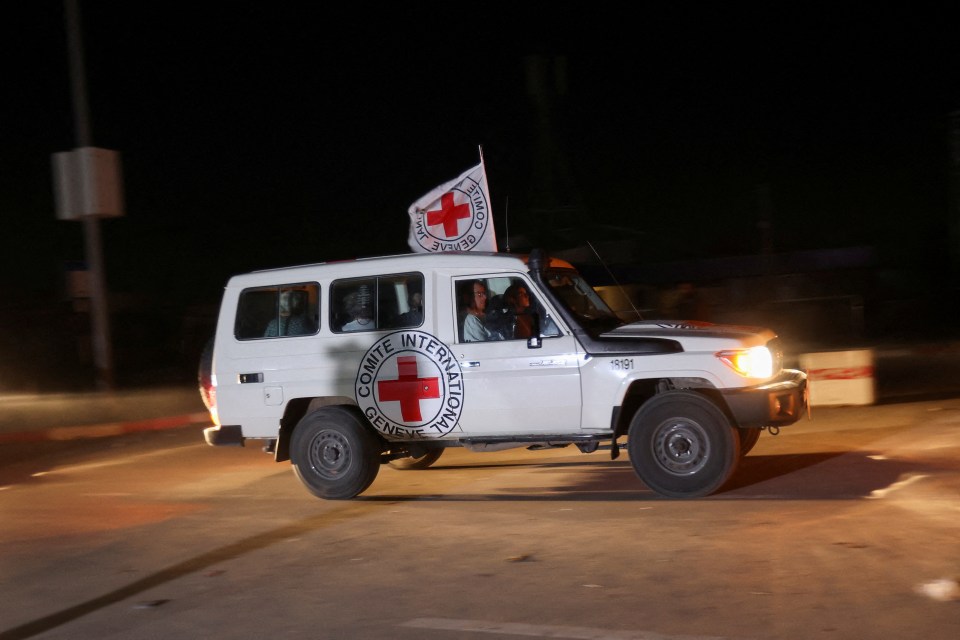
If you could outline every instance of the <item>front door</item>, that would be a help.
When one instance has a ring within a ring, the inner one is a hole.
[[[465,436],[541,433],[555,434],[580,432],[581,394],[579,370],[583,354],[571,333],[556,320],[556,314],[546,306],[526,279],[518,276],[480,276],[454,281],[458,307],[458,343],[452,346],[464,375],[464,402],[459,424]],[[541,338],[539,347],[531,346],[528,335],[534,313]]]

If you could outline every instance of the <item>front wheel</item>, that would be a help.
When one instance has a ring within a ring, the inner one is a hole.
[[[318,497],[328,499],[349,499],[358,495],[370,486],[379,470],[382,445],[357,411],[344,406],[327,406],[304,416],[294,429],[290,444],[290,457],[294,472],[309,491]]]
[[[739,428],[740,444],[740,456],[742,457],[747,455],[754,447],[756,445],[761,434],[762,428],[753,427],[753,428]]]
[[[628,431],[628,451],[634,470],[644,483],[656,492],[669,497],[692,498],[709,495],[721,487],[735,471],[740,455],[739,436],[722,411],[702,395],[689,391],[670,391],[655,396],[641,407],[633,417]]]

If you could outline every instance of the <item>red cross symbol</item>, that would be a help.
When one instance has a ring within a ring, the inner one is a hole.
[[[439,381],[438,377],[428,378],[419,378],[416,356],[401,356],[397,358],[399,378],[395,380],[384,380],[378,381],[378,392],[381,401],[400,401],[402,421],[407,422],[421,421],[420,400],[425,399],[434,399],[440,397]]]
[[[454,196],[453,192],[447,192],[441,198],[441,209],[437,210],[427,211],[427,225],[431,226],[443,224],[445,234],[447,238],[458,236],[458,220],[468,218],[471,216],[469,204],[454,204]]]

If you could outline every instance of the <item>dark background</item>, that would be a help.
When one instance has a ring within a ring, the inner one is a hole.
[[[951,193],[951,114],[960,107],[956,12],[946,3],[919,11],[902,5],[881,9],[840,5],[816,10],[742,3],[689,3],[568,6],[545,2],[465,4],[326,4],[219,2],[81,3],[93,145],[122,152],[126,217],[101,221],[105,266],[119,366],[133,372],[150,358],[191,362],[229,275],[253,269],[407,251],[407,206],[419,196],[475,164],[482,144],[500,250],[542,246],[570,257],[599,280],[610,278],[582,248],[590,240],[618,275],[656,291],[686,279],[711,292],[714,311],[746,289],[767,301],[789,276],[792,300],[852,296],[868,309],[863,338],[950,330],[957,282],[956,206]],[[49,155],[75,147],[63,4],[52,0],[6,10],[2,30],[4,97],[1,108],[2,322],[21,331],[4,346],[19,362],[65,358],[65,367],[84,366],[87,323],[72,310],[64,283],[67,266],[83,260],[83,224],[55,220]],[[16,374],[0,372],[0,386],[15,384]],[[41,326],[59,335],[34,339]],[[42,387],[43,372],[26,377]],[[767,256],[760,270],[750,257]],[[842,292],[823,283],[844,281]]]

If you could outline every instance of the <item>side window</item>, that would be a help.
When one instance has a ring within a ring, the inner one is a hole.
[[[518,277],[490,277],[461,280],[455,283],[458,308],[457,313],[459,338],[461,342],[504,340],[524,340],[538,333],[541,337],[558,336],[561,332],[545,312],[545,308],[535,296],[532,288],[525,279]]]
[[[390,327],[395,328],[409,328],[420,327],[423,323],[425,306],[423,277],[421,273],[382,277],[382,279],[393,292],[392,296],[385,296],[384,305],[390,307]]]
[[[330,326],[334,332],[347,332],[416,327],[422,325],[424,310],[424,278],[420,272],[338,280],[330,285]]]
[[[275,337],[289,337],[315,334],[319,327],[319,312],[320,288],[317,283],[299,283],[247,289],[240,294],[234,335],[241,340]]]

